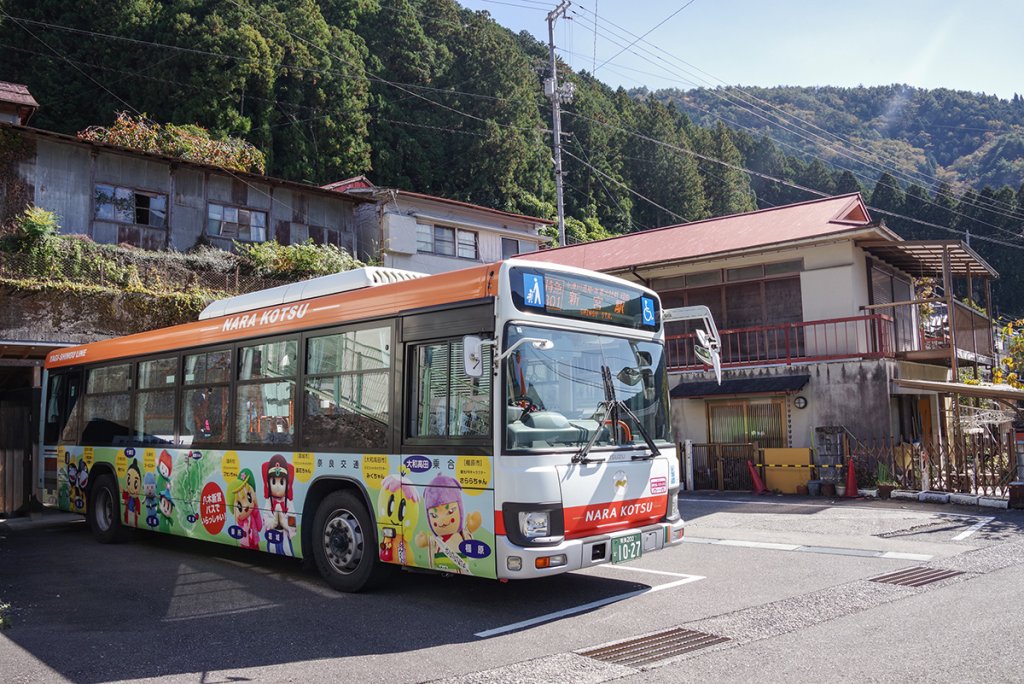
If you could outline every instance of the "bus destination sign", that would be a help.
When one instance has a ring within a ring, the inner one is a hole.
[[[521,276],[512,278],[513,301],[521,311],[542,311],[549,315],[590,321],[639,329],[657,329],[660,319],[656,300],[639,290],[577,275],[520,269],[516,269]]]

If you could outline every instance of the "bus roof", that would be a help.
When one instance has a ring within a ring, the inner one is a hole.
[[[482,265],[407,281],[339,293],[252,310],[57,350],[48,355],[46,365],[47,369],[167,352],[219,343],[229,343],[249,338],[289,333],[310,328],[326,327],[352,321],[394,315],[401,312],[498,295],[497,279],[501,262]]]

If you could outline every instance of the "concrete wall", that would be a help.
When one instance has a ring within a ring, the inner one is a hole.
[[[810,374],[808,384],[800,390],[784,395],[787,407],[790,447],[804,448],[812,446],[813,428],[821,426],[842,425],[859,437],[888,436],[891,432],[890,378],[895,374],[895,362],[890,360],[872,360],[868,361],[821,363],[789,367],[781,366],[729,370],[727,378],[765,378],[783,375]],[[709,440],[705,399],[673,399],[672,404],[672,417],[676,438],[702,443]],[[682,382],[712,380],[711,374],[676,374],[670,378],[670,385],[674,386]],[[807,407],[799,410],[792,404],[797,395],[807,399]],[[745,398],[766,397],[772,395],[750,395]]]

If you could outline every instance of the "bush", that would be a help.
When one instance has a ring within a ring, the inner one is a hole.
[[[302,279],[342,272],[361,267],[363,264],[354,258],[345,250],[333,245],[317,245],[311,241],[285,246],[275,241],[258,243],[235,243],[243,268],[252,275],[269,278],[290,279]]]
[[[55,236],[59,231],[59,221],[54,213],[35,206],[31,206],[15,219],[16,228],[20,237],[30,245],[44,241]]]

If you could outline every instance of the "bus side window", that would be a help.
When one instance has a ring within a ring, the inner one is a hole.
[[[231,369],[231,349],[223,349],[184,356],[182,383],[183,387],[180,408],[179,443],[184,446],[205,446],[222,445],[227,442],[228,411],[230,407],[229,388]]]
[[[236,428],[235,438],[240,444],[290,446],[293,441],[298,342],[294,338],[240,347],[237,363],[238,371],[234,409]]]
[[[120,445],[130,443],[130,419],[129,412],[132,384],[131,363],[88,369],[84,406],[82,442],[86,444],[107,445]]]
[[[68,443],[76,443],[78,439],[78,412],[80,408],[78,402],[80,390],[80,375],[76,372],[65,372],[50,375],[47,390],[44,422],[44,444],[54,445],[59,442]]]
[[[304,448],[311,450],[354,450],[387,452],[388,446],[390,415],[392,331],[390,327],[376,327],[309,338],[306,353],[306,375],[304,384],[302,441]]]
[[[491,431],[491,372],[485,372],[481,378],[472,378],[465,374],[463,359],[462,337],[454,339],[418,345],[412,348],[412,383],[409,437],[469,438],[490,436]],[[491,366],[492,349],[486,346],[483,350],[483,364],[488,370]]]

